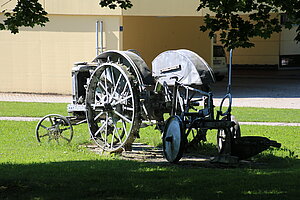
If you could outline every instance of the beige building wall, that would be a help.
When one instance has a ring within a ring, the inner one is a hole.
[[[212,57],[212,43],[207,34],[199,31],[199,27],[203,24],[203,17],[207,11],[196,12],[199,1],[189,0],[132,0],[134,7],[128,10],[101,8],[98,0],[38,0],[49,14],[50,23],[46,23],[46,27],[22,28],[19,34],[14,35],[7,31],[0,31],[0,81],[0,92],[26,92],[71,94],[71,69],[75,61],[91,61],[95,57],[96,43],[95,24],[97,20],[104,22],[104,50],[118,50],[135,49],[139,51],[147,63],[151,68],[151,61],[161,52],[172,49],[189,49],[199,54],[210,64]],[[274,34],[270,40],[255,39],[256,47],[249,49],[237,49],[234,53],[234,64],[278,64],[280,48],[280,41],[279,34]],[[16,5],[16,0],[9,1],[0,0],[1,9],[11,9]],[[0,22],[4,16],[0,14]],[[123,31],[120,31],[120,26],[123,26]]]
[[[124,10],[123,13],[124,16],[199,16],[204,14],[203,11],[199,12],[195,11],[199,5],[199,1],[191,0],[131,0],[133,7],[130,9]]]
[[[233,64],[242,65],[278,65],[279,63],[280,47],[280,33],[275,33],[268,39],[264,39],[257,37],[250,40],[255,44],[255,47],[249,48],[239,48],[234,50],[233,55]],[[219,35],[217,35],[216,43],[220,45],[220,40]],[[246,14],[243,18],[247,18]],[[229,54],[227,53],[227,57],[229,57]],[[276,17],[275,13],[273,16]]]
[[[95,47],[96,43],[95,24],[98,19],[104,21],[104,44],[105,50],[114,49],[119,49],[121,45],[119,33],[119,28],[121,21],[120,16],[93,16],[59,15],[49,15],[50,22],[44,28],[36,27],[34,29],[28,28],[22,28],[20,33],[14,35],[7,31],[0,31],[0,47],[1,45],[0,66],[1,70],[0,77],[1,82],[0,87],[0,92],[24,92],[47,93],[52,93],[71,94],[71,69],[74,62],[83,61],[91,61],[95,57],[96,51]]]
[[[255,47],[251,48],[239,48],[234,50],[233,64],[244,65],[277,65],[279,64],[280,42],[280,36],[278,33],[274,33],[271,38],[266,40],[264,39],[259,38],[255,38],[251,41],[253,41],[255,45]]]
[[[151,66],[151,61],[159,54],[164,51],[174,49],[188,49],[197,53],[205,59],[209,64],[211,60],[211,41],[208,37],[207,33],[199,32],[199,26],[204,23],[201,17],[168,17],[134,16],[123,16],[123,23],[124,29],[123,33],[124,49],[135,49],[139,51],[150,68]]]
[[[96,0],[39,0],[39,2],[43,7],[49,14],[56,14],[83,15],[121,15],[123,11],[119,8],[112,10],[108,8],[102,8],[99,4],[100,1]],[[1,10],[1,11],[5,9],[11,10],[15,7],[17,0],[0,0]]]

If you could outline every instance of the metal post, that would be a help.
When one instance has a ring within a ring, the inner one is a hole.
[[[104,48],[103,43],[103,21],[100,21],[100,53],[103,53]]]
[[[99,53],[98,49],[99,51],[99,21],[96,21],[96,55],[97,57]]]
[[[228,82],[227,93],[230,93],[231,91],[232,77],[232,59],[233,51],[234,50],[230,49],[230,55],[229,62],[228,77]]]

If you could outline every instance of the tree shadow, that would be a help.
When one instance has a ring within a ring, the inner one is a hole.
[[[47,163],[25,164],[0,164],[0,198],[3,199],[200,199],[242,199],[292,199],[298,195],[299,182],[294,178],[299,176],[299,160],[294,160],[294,167],[282,169],[274,169],[270,166],[265,170],[256,170],[239,168],[231,169],[209,168],[184,168],[169,164],[164,166],[156,165],[140,162],[120,160],[92,160],[88,161],[76,161]]]

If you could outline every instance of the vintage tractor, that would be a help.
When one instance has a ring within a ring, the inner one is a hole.
[[[205,60],[192,51],[182,49],[163,52],[152,61],[152,73],[137,51],[107,51],[99,55],[90,63],[84,62],[76,63],[72,70],[73,90],[73,103],[68,105],[68,112],[72,115],[66,117],[54,114],[48,115],[41,119],[36,128],[36,135],[39,142],[47,141],[70,142],[73,135],[73,126],[87,121],[91,138],[105,151],[112,152],[129,151],[134,140],[139,136],[140,128],[154,125],[162,132],[163,151],[166,159],[170,162],[175,163],[179,161],[187,147],[198,143],[202,140],[206,140],[207,130],[217,129],[217,145],[220,155],[233,156],[242,159],[250,157],[272,146],[281,146],[277,142],[261,137],[241,137],[240,125],[231,114],[231,105],[232,101],[231,90],[231,62],[229,69],[229,78],[227,92],[221,103],[220,108],[215,117],[213,97],[210,87],[215,81],[214,73]],[[227,109],[223,111],[225,101],[228,102]],[[167,112],[170,117],[166,118]]]

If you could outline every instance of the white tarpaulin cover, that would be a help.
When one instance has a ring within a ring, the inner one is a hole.
[[[169,85],[174,85],[175,81],[176,80],[181,83],[185,85],[208,85],[215,82],[214,76],[212,70],[203,58],[202,58],[197,54],[189,50],[182,49],[180,50],[172,50],[166,51],[158,55],[152,62],[152,73],[153,77],[158,77],[158,81],[161,83],[165,82]]]

